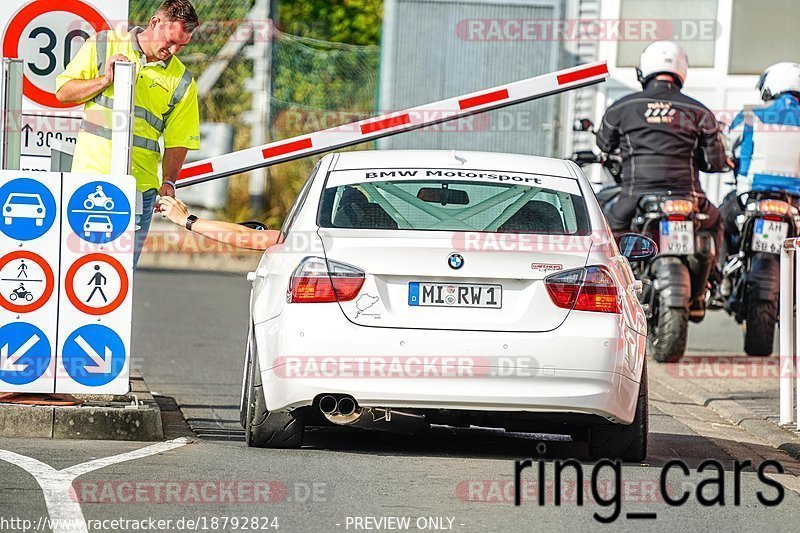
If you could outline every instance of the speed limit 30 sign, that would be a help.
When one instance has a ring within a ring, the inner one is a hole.
[[[2,56],[10,58],[21,58],[24,65],[22,143],[22,170],[49,170],[50,148],[53,140],[75,142],[80,125],[82,105],[61,104],[55,97],[55,81],[88,38],[98,32],[109,29],[127,29],[128,0],[4,0],[0,5],[0,23],[3,27],[0,37],[2,41]]]

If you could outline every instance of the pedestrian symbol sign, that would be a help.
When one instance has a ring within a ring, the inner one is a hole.
[[[96,253],[83,256],[69,267],[65,280],[65,288],[68,299],[76,309],[90,315],[105,315],[117,309],[126,298],[129,286],[128,275],[122,263],[110,255]]]
[[[16,322],[0,327],[0,381],[13,385],[24,385],[34,382],[42,376],[50,366],[52,355],[51,346],[45,333],[37,327],[31,324],[23,322]]]
[[[68,219],[71,228],[81,239],[93,243],[106,243],[116,240],[128,227],[131,216],[131,209],[129,201],[121,189],[112,183],[95,181],[79,187],[71,197],[67,206]]]
[[[70,334],[64,344],[61,354],[63,366],[69,376],[74,380],[84,386],[94,387],[108,384],[118,376],[126,365],[126,350],[122,339],[110,328],[96,324],[90,324],[79,328]]]
[[[41,182],[27,178],[19,178],[10,181],[0,188],[0,204],[2,211],[2,217],[0,217],[0,232],[13,239],[21,241],[29,241],[41,237],[51,228],[56,217],[56,203],[52,192]]]

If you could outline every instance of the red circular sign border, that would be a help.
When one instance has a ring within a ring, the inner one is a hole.
[[[44,258],[33,252],[25,250],[18,250],[0,258],[0,270],[15,259],[29,259],[33,261],[43,270],[45,277],[45,290],[42,295],[42,297],[32,304],[24,305],[13,304],[0,293],[0,306],[12,312],[19,313],[29,313],[37,310],[43,306],[49,301],[54,289],[54,275],[49,265]]]
[[[38,0],[25,6],[14,15],[9,24],[3,37],[3,56],[9,58],[19,58],[19,45],[24,28],[36,17],[46,13],[58,11],[71,13],[80,17],[91,25],[97,32],[111,29],[103,15],[93,7],[78,0]],[[34,102],[45,107],[64,109],[78,107],[73,104],[65,104],[58,101],[53,94],[41,89],[35,85],[25,76],[23,80],[23,94]]]
[[[100,253],[94,253],[83,256],[70,266],[65,277],[65,291],[68,298],[75,308],[87,314],[97,316],[107,314],[114,311],[120,306],[127,296],[129,285],[128,277],[124,267],[118,260],[110,256]],[[74,291],[74,277],[79,268],[92,261],[104,262],[110,265],[116,271],[120,278],[120,290],[118,296],[110,303],[104,306],[95,308],[87,305],[80,301]]]

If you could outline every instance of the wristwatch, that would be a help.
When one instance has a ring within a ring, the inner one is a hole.
[[[198,217],[194,215],[189,215],[185,224],[186,229],[190,231],[192,230],[192,226],[194,222],[198,219]]]

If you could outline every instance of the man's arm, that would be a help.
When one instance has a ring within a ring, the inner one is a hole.
[[[219,221],[199,219],[192,224],[192,231],[214,240],[240,248],[255,250],[264,250],[277,243],[281,232],[274,230],[256,230],[237,224]],[[160,207],[162,216],[169,218],[172,222],[184,228],[189,215],[187,207],[181,200],[170,197],[162,197]]]
[[[162,170],[163,182],[160,188],[159,195],[163,196],[175,197],[175,192],[174,184],[185,161],[189,149],[183,147],[165,148],[162,164]]]
[[[84,103],[103,91],[108,87],[113,84],[114,76],[114,64],[118,61],[126,62],[130,60],[124,55],[118,54],[113,56],[107,61],[104,74],[98,77],[87,79],[72,79],[61,86],[55,94],[58,101],[62,103]]]
[[[601,121],[601,125],[596,134],[596,143],[600,150],[607,153],[612,152],[619,147],[619,142],[621,130],[618,119],[616,109],[613,105],[608,108]]]
[[[700,132],[696,157],[695,159],[698,164],[699,169],[704,172],[726,172],[731,169],[729,165],[724,143],[720,130],[719,124],[714,116],[710,111],[706,111],[701,117],[699,126]]]

